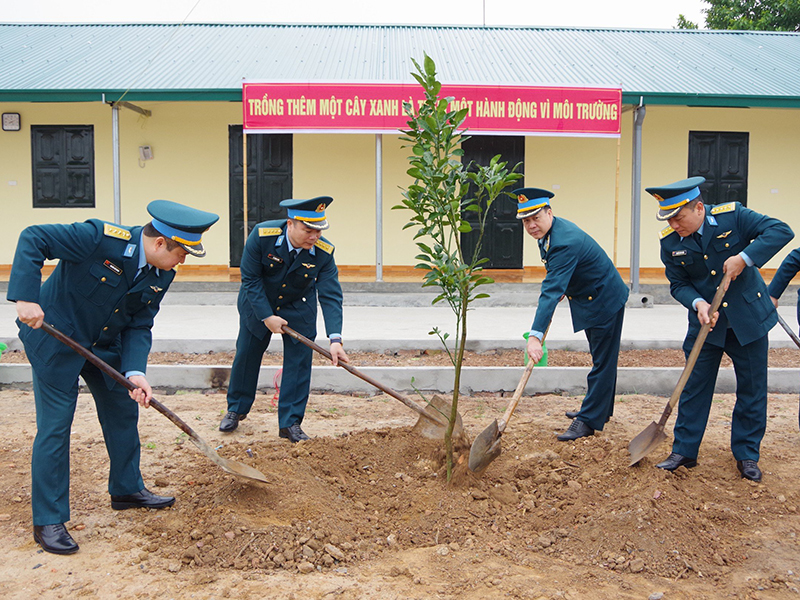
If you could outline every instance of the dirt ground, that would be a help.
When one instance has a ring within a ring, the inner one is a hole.
[[[421,350],[401,350],[391,353],[377,353],[349,351],[348,355],[353,366],[447,366],[451,364],[448,355],[443,351]],[[681,349],[644,349],[619,352],[619,367],[684,367],[685,355]],[[154,352],[149,355],[149,364],[188,364],[231,365],[235,352],[212,352],[201,354],[191,354]],[[468,366],[510,366],[523,364],[523,350],[503,350],[483,352],[465,351],[464,364]],[[553,350],[548,352],[548,366],[563,367],[590,367],[592,363],[588,352]],[[796,349],[792,348],[770,349],[769,366],[775,368],[795,368],[800,366],[800,359]],[[24,351],[5,351],[1,361],[11,363],[23,363],[27,361]],[[266,352],[261,364],[268,365],[282,364],[281,352]],[[314,364],[329,364],[326,358],[314,353]],[[725,354],[721,364],[722,368],[733,366],[730,360]]]
[[[720,394],[715,400],[697,468],[672,474],[653,468],[670,450],[666,442],[636,467],[629,467],[628,442],[664,410],[665,397],[619,396],[613,417],[602,433],[570,443],[558,443],[553,436],[568,426],[563,410],[578,408],[580,397],[547,396],[524,397],[502,440],[502,453],[479,478],[469,473],[464,452],[452,483],[446,484],[439,445],[410,432],[417,415],[389,396],[312,395],[303,428],[314,438],[294,446],[279,438],[271,390],[259,395],[253,411],[232,435],[216,430],[225,406],[224,393],[194,391],[158,396],[225,457],[251,465],[266,474],[270,485],[235,478],[209,461],[183,433],[153,409],[141,412],[142,469],[146,484],[153,491],[178,497],[175,506],[162,511],[112,511],[106,489],[107,457],[91,396],[80,395],[72,432],[71,532],[82,549],[73,557],[43,553],[32,540],[30,513],[30,450],[36,427],[32,392],[5,388],[0,394],[4,410],[0,419],[0,543],[4,549],[0,581],[1,598],[159,598],[398,599],[415,598],[636,599],[797,598],[800,585],[800,521],[798,397],[770,396],[768,429],[762,448],[763,484],[741,480],[728,447],[733,396]],[[508,398],[488,395],[460,398],[460,410],[470,440],[503,413]]]

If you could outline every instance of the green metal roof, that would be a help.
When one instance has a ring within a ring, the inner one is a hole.
[[[116,100],[125,91],[127,101],[241,101],[241,81],[411,81],[412,57],[420,61],[425,52],[435,59],[441,78],[444,82],[557,86],[622,86],[624,102],[668,105],[800,107],[800,34],[745,31],[593,29],[542,27],[436,27],[432,26],[163,24],[86,25],[0,24],[0,101],[87,101]]]

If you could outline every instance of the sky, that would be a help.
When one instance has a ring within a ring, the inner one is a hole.
[[[5,2],[0,21],[4,23],[126,23],[313,23],[471,25],[607,27],[653,29],[670,29],[675,27],[679,14],[683,14],[691,21],[704,25],[704,16],[701,11],[709,6],[702,0],[404,0],[218,0],[133,0],[129,2],[110,0],[46,0],[20,1]]]

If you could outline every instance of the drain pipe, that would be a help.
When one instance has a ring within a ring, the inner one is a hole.
[[[121,204],[120,181],[120,158],[119,135],[119,107],[117,103],[111,103],[112,113],[112,146],[113,168],[113,182],[114,204],[114,223],[121,224]]]
[[[634,111],[633,151],[632,156],[631,235],[630,280],[632,294],[640,294],[640,289],[639,277],[640,263],[641,196],[642,132],[642,125],[645,118],[646,108],[643,103],[643,98],[640,97],[640,104]]]
[[[383,282],[383,203],[382,184],[383,180],[382,173],[382,134],[376,134],[375,156],[376,162],[375,168],[376,176],[376,189],[375,193],[376,201],[376,265],[375,278],[376,282]]]

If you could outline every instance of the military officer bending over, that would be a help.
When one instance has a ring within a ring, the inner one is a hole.
[[[518,197],[518,215],[528,233],[538,241],[541,258],[547,270],[527,344],[529,359],[538,362],[543,355],[542,340],[552,318],[558,302],[566,295],[569,300],[574,332],[584,330],[589,343],[593,366],[587,378],[587,393],[578,412],[567,414],[573,421],[565,432],[557,436],[558,441],[567,441],[595,434],[594,430],[602,430],[613,412],[621,334],[628,290],[612,262],[596,241],[571,222],[554,216],[549,201],[555,194],[546,190],[534,188],[524,188],[513,191]]]
[[[710,323],[712,327],[679,400],[672,453],[656,467],[672,471],[681,466],[696,467],[699,449],[709,416],[718,371],[723,351],[732,359],[736,378],[736,402],[732,418],[731,449],[742,478],[760,482],[762,474],[758,466],[760,444],[766,429],[767,401],[768,332],[777,323],[777,315],[758,269],[793,238],[793,232],[785,223],[750,210],[735,202],[712,206],[703,204],[700,187],[706,180],[702,177],[693,177],[665,186],[645,189],[659,201],[658,220],[667,220],[670,226],[661,231],[661,255],[672,296],[688,309],[689,325],[683,348],[687,358],[703,324]],[[731,281],[718,314],[709,314],[710,302],[725,272],[731,274]]]
[[[146,226],[129,228],[92,219],[82,223],[29,226],[21,233],[14,258],[6,299],[16,303],[20,336],[32,367],[37,429],[32,454],[32,509],[35,541],[47,552],[72,555],[79,548],[63,524],[70,520],[69,491],[69,454],[70,432],[78,395],[78,375],[82,376],[94,398],[110,461],[108,485],[112,508],[118,510],[141,507],[162,508],[173,505],[175,498],[154,495],[145,488],[140,471],[140,445],[137,426],[139,406],[148,407],[153,392],[144,375],[151,343],[151,327],[164,294],[176,274],[172,269],[189,255],[205,256],[200,235],[219,219],[217,215],[158,199],[146,207],[154,220]],[[131,392],[40,328],[45,320],[127,376],[139,388]],[[45,259],[60,259],[51,276],[41,285],[41,269]]]
[[[280,202],[288,210],[288,219],[262,222],[255,226],[246,243],[241,262],[241,285],[237,304],[240,317],[240,327],[227,397],[228,409],[218,428],[224,432],[234,431],[250,411],[255,398],[261,361],[273,334],[281,334],[283,324],[312,339],[316,338],[317,297],[322,308],[333,364],[349,361],[342,345],[342,292],[333,255],[334,248],[320,233],[329,227],[324,211],[333,201],[331,197],[324,196],[306,200],[291,199]],[[283,368],[278,407],[279,436],[294,443],[309,439],[301,427],[309,394],[312,357],[312,350],[288,335],[283,333]]]

